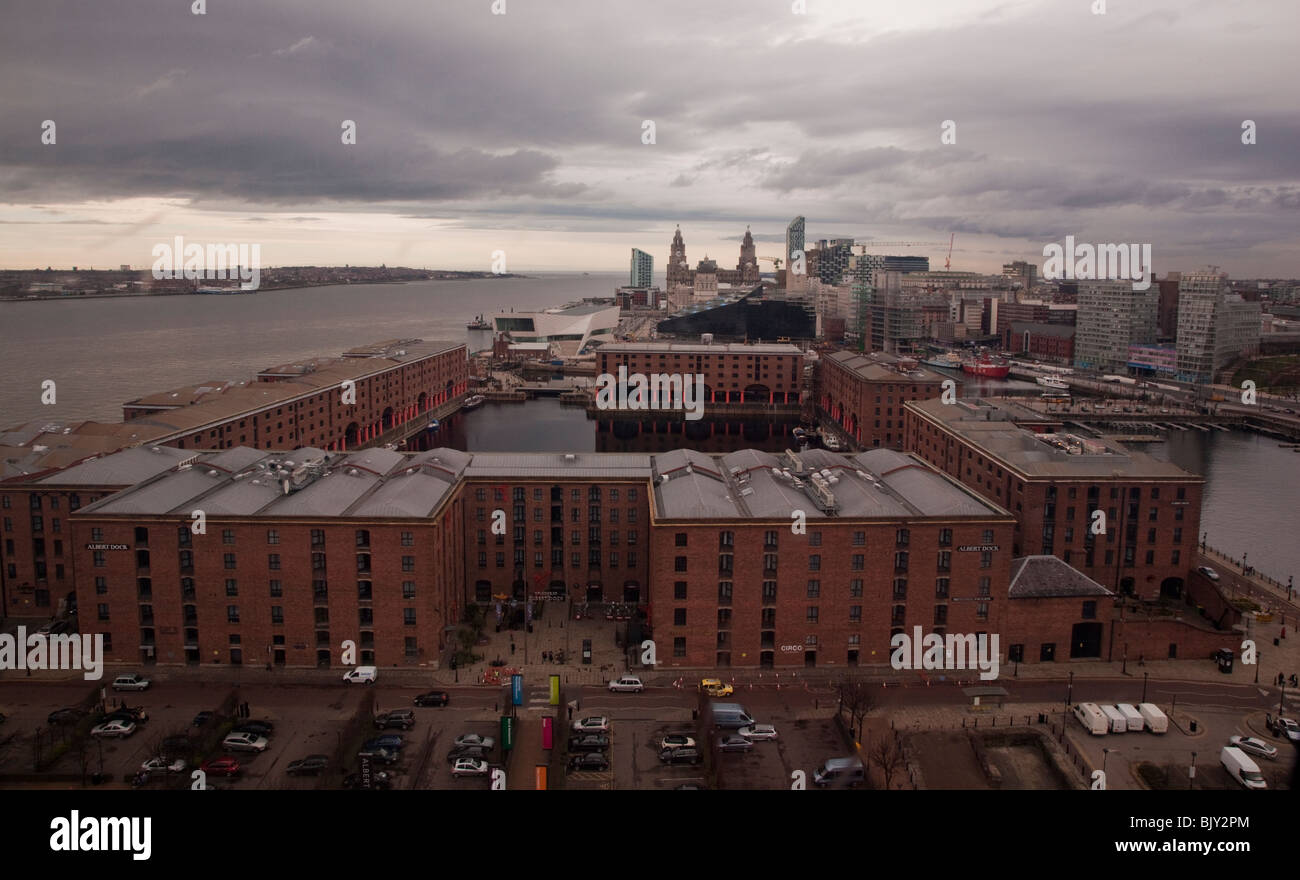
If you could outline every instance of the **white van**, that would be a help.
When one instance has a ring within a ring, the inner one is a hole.
[[[1145,721],[1142,715],[1132,704],[1120,703],[1116,707],[1119,712],[1124,716],[1127,724],[1127,730],[1130,732],[1140,732],[1144,729]]]
[[[1221,763],[1226,771],[1243,786],[1248,789],[1266,789],[1267,785],[1256,763],[1239,748],[1232,746],[1227,746],[1222,749],[1220,756]]]
[[[854,787],[864,782],[866,778],[865,768],[860,758],[855,756],[846,758],[834,758],[828,759],[814,771],[814,784],[821,787]]]
[[[1105,735],[1109,729],[1109,723],[1106,717],[1095,703],[1080,703],[1075,705],[1074,710],[1075,717],[1092,735]]]
[[[344,675],[344,680],[350,682],[358,682],[366,684],[373,684],[377,677],[377,667],[373,666],[360,666]]]
[[[1154,703],[1141,703],[1138,707],[1148,729],[1154,734],[1162,734],[1168,731],[1168,718]]]
[[[1128,722],[1124,715],[1113,705],[1099,705],[1100,709],[1108,721],[1110,733],[1125,733],[1128,729]]]

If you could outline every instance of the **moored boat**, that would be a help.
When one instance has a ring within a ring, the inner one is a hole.
[[[486,399],[483,395],[473,395],[465,400],[465,401],[462,405],[462,409],[472,409],[476,408],[484,403]]]
[[[961,369],[967,373],[987,378],[1003,379],[1009,375],[1010,365],[1004,360],[993,358],[986,353],[982,353],[976,357],[961,361]]]
[[[954,352],[932,355],[922,360],[921,363],[927,366],[937,367],[947,369],[958,370],[962,368],[962,363],[960,357]]]

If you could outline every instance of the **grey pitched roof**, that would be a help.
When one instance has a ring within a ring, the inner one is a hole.
[[[1049,555],[1036,555],[1012,559],[1008,596],[1013,599],[1025,598],[1103,597],[1115,594],[1057,557]]]
[[[135,447],[93,459],[57,472],[39,481],[43,485],[103,486],[130,486],[173,468],[182,461],[196,457],[197,452],[159,446],[155,447]]]

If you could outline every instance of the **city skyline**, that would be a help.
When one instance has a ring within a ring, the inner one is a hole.
[[[1157,273],[1215,264],[1234,277],[1293,277],[1299,135],[1283,89],[1262,93],[1257,83],[1295,81],[1298,69],[1284,42],[1300,16],[1286,3],[1261,4],[1249,22],[1230,9],[1168,2],[1094,15],[1087,4],[937,2],[865,15],[853,3],[814,2],[802,16],[784,2],[772,6],[663,4],[653,17],[579,1],[558,17],[522,0],[493,16],[488,2],[434,10],[412,1],[381,16],[330,3],[295,16],[235,1],[200,17],[159,2],[125,14],[74,1],[14,11],[10,27],[28,36],[8,54],[0,174],[0,264],[7,268],[150,266],[152,245],[183,234],[188,240],[259,243],[264,265],[402,265],[485,271],[503,250],[508,271],[620,271],[634,246],[660,258],[678,223],[687,234],[690,258],[728,259],[748,224],[763,255],[779,255],[791,217],[808,216],[808,239],[939,240],[954,233],[953,269],[990,272],[1017,258],[1041,265],[1043,245],[1064,239],[1151,243]],[[626,28],[634,21],[638,45],[655,64],[627,64]],[[903,253],[939,259],[947,248],[906,248]],[[340,142],[345,119],[356,123],[356,144]],[[1258,127],[1254,144],[1242,143],[1245,120]],[[46,119],[55,122],[55,143],[41,143]],[[1097,65],[1096,40],[1106,41],[1108,64]],[[1204,63],[1248,54],[1250,63]]]

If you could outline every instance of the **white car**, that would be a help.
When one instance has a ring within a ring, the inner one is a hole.
[[[1229,740],[1230,745],[1234,746],[1251,755],[1272,759],[1276,759],[1278,754],[1277,748],[1266,743],[1259,739],[1251,737],[1232,736]]]
[[[1217,582],[1220,578],[1219,574],[1213,569],[1207,566],[1198,567],[1197,571],[1210,580]]]
[[[232,751],[248,751],[261,752],[265,750],[269,744],[269,740],[265,737],[249,732],[232,732],[223,739],[222,744],[224,749]]]
[[[453,776],[482,776],[488,773],[489,766],[487,761],[479,759],[459,759],[454,764],[451,771]]]
[[[609,692],[624,692],[639,693],[644,690],[644,685],[638,677],[631,675],[624,675],[619,678],[609,682],[608,686]]]
[[[776,740],[778,736],[774,726],[769,724],[754,724],[754,725],[743,727],[737,731],[739,735],[751,741],[757,741]]]
[[[607,733],[610,728],[610,723],[608,717],[602,716],[592,716],[573,722],[572,727],[573,731],[579,733]]]
[[[182,759],[177,759],[169,761],[165,758],[160,757],[156,757],[143,762],[140,768],[140,772],[147,774],[160,773],[181,773],[186,769],[187,765],[186,761]]]
[[[662,737],[659,744],[661,750],[669,750],[679,748],[694,748],[697,742],[690,736],[678,734],[670,734]]]
[[[454,742],[454,746],[459,747],[473,746],[491,750],[496,741],[491,737],[486,737],[476,734],[470,734],[463,734],[457,737]]]
[[[113,720],[95,726],[90,732],[93,737],[127,737],[133,734],[137,728],[136,724],[132,722],[119,720]]]

